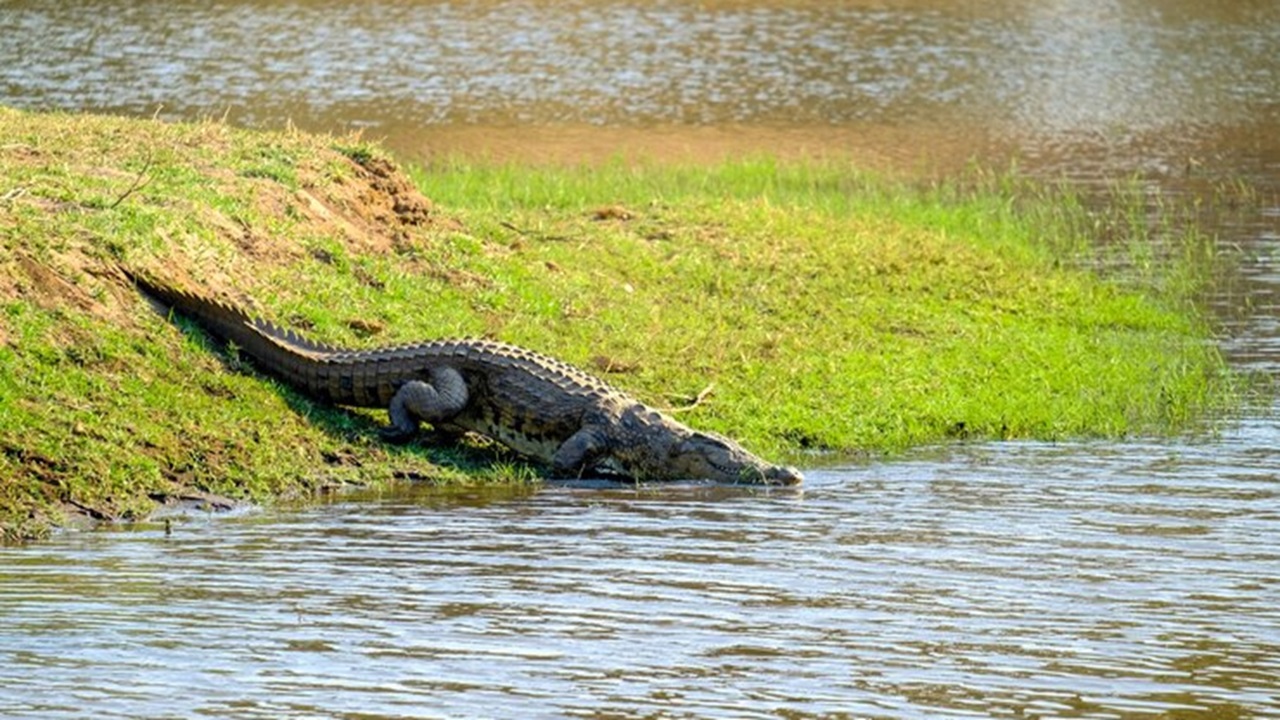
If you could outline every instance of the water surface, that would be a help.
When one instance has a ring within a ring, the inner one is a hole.
[[[898,462],[815,472],[804,490],[767,492],[696,486],[645,490],[551,487],[504,496],[448,497],[420,489],[278,514],[183,521],[167,537],[159,526],[127,532],[66,535],[34,547],[0,550],[0,716],[16,718],[105,717],[770,717],[1260,717],[1280,714],[1280,456],[1270,427],[1245,422],[1232,436],[1214,444],[1019,444],[941,449]]]
[[[0,549],[0,715],[7,718],[806,717],[1244,718],[1280,716],[1280,436],[1272,406],[1233,422],[1219,439],[1119,443],[962,445],[869,465],[813,470],[804,489],[766,492],[695,486],[639,489],[548,486],[469,496],[412,488],[284,512],[180,518],[168,536],[159,524],[112,532],[68,533],[31,547]],[[1095,186],[1137,175],[1153,195],[1211,198],[1220,181],[1241,180],[1256,193],[1238,211],[1205,216],[1203,230],[1241,248],[1244,262],[1211,299],[1224,348],[1237,368],[1280,376],[1280,3],[1058,0],[781,2],[761,0],[377,2],[30,2],[0,2],[0,104],[56,108],[324,130],[363,129],[412,159],[456,153],[577,162],[627,154],[708,159],[757,152],[849,155],[857,163],[912,172],[951,172],[974,160]]]
[[[364,128],[407,155],[472,152],[569,158],[633,149],[650,154],[841,151],[896,163],[953,165],[997,151],[1049,159],[1080,144],[1107,155],[1094,161],[1174,170],[1214,148],[1251,147],[1275,162],[1280,121],[1280,6],[1269,0],[1237,0],[1231,3],[1069,0],[780,2],[763,0],[625,2],[618,0],[475,0],[465,3],[394,0],[355,3],[338,0],[182,2],[28,2],[7,1],[0,16],[0,102],[22,107],[88,109],[177,118],[224,117],[233,122],[279,128],[290,122],[313,129]]]

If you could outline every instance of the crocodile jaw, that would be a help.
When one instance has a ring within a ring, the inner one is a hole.
[[[803,476],[796,468],[771,464],[752,454],[730,439],[712,433],[693,431],[672,448],[668,461],[671,474],[694,478],[708,479],[718,482],[733,484],[778,485],[797,485],[803,482]]]

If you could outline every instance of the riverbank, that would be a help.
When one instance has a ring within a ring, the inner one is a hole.
[[[485,335],[535,348],[591,370],[656,406],[677,409],[690,424],[731,434],[764,455],[789,458],[886,452],[949,439],[1107,437],[1190,432],[1229,399],[1226,369],[1191,301],[1197,282],[1184,263],[1213,248],[1188,243],[1178,252],[1127,263],[1135,272],[1115,274],[1088,270],[1098,235],[1123,231],[1099,221],[1068,196],[996,177],[969,184],[915,186],[865,174],[836,162],[733,161],[705,167],[624,165],[559,168],[442,162],[406,174],[377,147],[354,138],[239,131],[218,123],[183,125],[95,116],[0,111],[0,478],[0,524],[7,539],[38,536],[73,513],[111,520],[143,517],[161,503],[209,494],[259,502],[351,483],[376,484],[403,477],[448,482],[535,480],[538,471],[491,447],[387,446],[377,439],[378,415],[319,406],[250,370],[184,324],[180,330],[156,315],[114,269],[119,262],[240,302],[324,342],[366,346],[453,335]]]

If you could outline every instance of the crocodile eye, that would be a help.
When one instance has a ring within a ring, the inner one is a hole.
[[[730,445],[726,438],[712,433],[698,431],[694,433],[690,439],[705,448],[729,449]]]
[[[704,433],[699,432],[695,432],[680,442],[676,447],[675,452],[682,454],[694,454],[701,455],[714,450],[719,449],[720,445],[715,438]]]

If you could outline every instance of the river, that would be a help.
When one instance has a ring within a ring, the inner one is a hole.
[[[61,534],[36,546],[0,548],[0,718],[432,718],[436,717],[743,718],[1280,718],[1280,407],[1252,410],[1208,438],[1079,443],[954,444],[853,466],[813,468],[803,489],[762,491],[693,485],[647,488],[560,485],[447,492],[413,485],[298,507],[178,517],[174,523]],[[754,152],[837,155],[898,172],[950,173],[973,161],[1092,187],[1133,177],[1155,194],[1194,203],[1225,181],[1249,187],[1244,206],[1206,217],[1204,229],[1240,249],[1243,261],[1209,301],[1225,352],[1239,369],[1280,377],[1280,4],[1259,0],[1226,3],[1156,0],[525,1],[32,2],[0,2],[0,103],[188,119],[214,117],[249,126],[365,131],[413,160],[459,153],[562,162],[626,156],[703,160]]]

